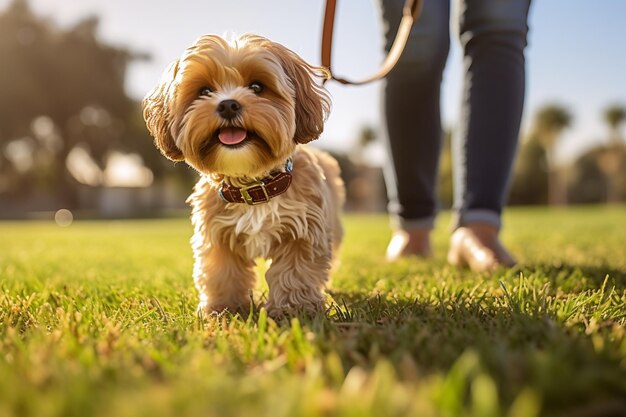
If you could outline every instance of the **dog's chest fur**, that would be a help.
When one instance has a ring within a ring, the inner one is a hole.
[[[236,205],[216,216],[211,225],[215,228],[223,228],[222,232],[230,235],[229,243],[232,249],[238,252],[243,251],[248,258],[268,257],[273,246],[280,243],[285,237],[296,239],[307,235],[306,205],[301,202],[283,198],[277,198],[266,203],[254,206],[242,205]]]

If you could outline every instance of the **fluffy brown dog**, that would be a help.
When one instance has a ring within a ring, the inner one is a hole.
[[[200,173],[201,177],[188,200],[192,207],[194,266],[194,282],[200,294],[199,309],[207,313],[214,311],[248,311],[250,303],[250,292],[255,280],[253,269],[257,257],[272,259],[266,275],[269,291],[266,307],[271,314],[278,315],[296,310],[317,311],[324,306],[323,289],[328,282],[334,252],[338,248],[342,235],[339,214],[345,196],[337,162],[326,154],[300,145],[317,138],[321,134],[330,103],[327,93],[315,83],[315,77],[323,74],[321,70],[306,63],[298,55],[281,45],[259,36],[245,35],[229,43],[217,36],[209,35],[200,38],[175,62],[165,71],[162,81],[144,99],[144,118],[157,146],[166,157],[175,161],[185,161]]]

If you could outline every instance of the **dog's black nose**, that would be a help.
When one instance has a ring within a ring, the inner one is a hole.
[[[219,115],[226,119],[232,119],[237,116],[241,109],[241,106],[239,102],[235,100],[229,99],[230,100],[225,100],[219,103],[217,107],[217,111]]]

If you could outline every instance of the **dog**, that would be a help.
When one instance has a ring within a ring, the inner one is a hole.
[[[270,315],[277,316],[299,312],[316,313],[324,308],[326,287],[334,259],[343,235],[340,216],[345,194],[338,163],[328,154],[303,145],[321,136],[330,107],[330,96],[315,80],[326,75],[322,68],[312,66],[286,47],[261,36],[248,34],[229,41],[214,35],[207,35],[200,38],[166,69],[160,83],[143,99],[144,119],[156,145],[163,155],[173,161],[184,161],[199,172],[200,178],[187,201],[192,207],[194,270],[194,281],[199,294],[199,311],[207,314],[224,311],[245,313],[250,310],[251,290],[255,284],[254,264],[257,258],[270,259],[270,266],[265,276],[269,290],[265,307]]]

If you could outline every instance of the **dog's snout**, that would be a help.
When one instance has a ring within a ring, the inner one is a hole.
[[[229,99],[230,100],[225,100],[220,102],[217,107],[217,111],[219,115],[226,119],[231,119],[237,116],[241,109],[241,105],[238,101]]]

